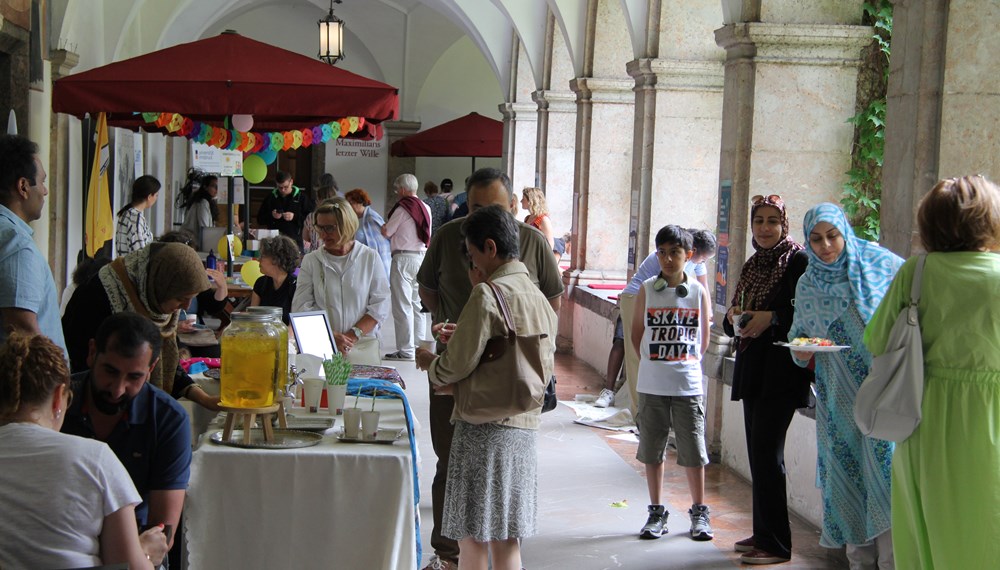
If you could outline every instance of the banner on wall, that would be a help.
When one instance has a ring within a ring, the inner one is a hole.
[[[114,220],[112,211],[108,180],[108,170],[110,159],[109,138],[106,116],[102,111],[97,118],[95,139],[96,145],[89,184],[85,216],[84,239],[87,256],[93,258],[106,241],[113,239]]]
[[[388,179],[389,155],[387,145],[387,140],[384,136],[382,140],[349,140],[337,139],[336,143],[326,143],[326,168],[335,178],[342,193],[357,188],[364,189],[369,195],[373,202],[371,207],[384,215],[388,188],[391,181]]]
[[[231,202],[228,195],[228,177],[221,177],[218,181],[218,191],[216,199],[217,203],[222,204],[227,204]],[[234,178],[234,199],[232,202],[238,205],[244,204],[244,179],[241,175]]]
[[[715,296],[716,311],[724,313],[728,310],[727,288],[728,276],[728,251],[730,243],[732,180],[722,180],[720,184],[717,239],[718,243],[718,249],[716,261]]]

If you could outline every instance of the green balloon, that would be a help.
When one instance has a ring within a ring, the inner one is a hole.
[[[243,177],[249,182],[254,184],[259,183],[266,177],[267,167],[263,159],[257,154],[248,156],[244,161],[243,166]]]

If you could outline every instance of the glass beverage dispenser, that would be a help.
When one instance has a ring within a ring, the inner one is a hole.
[[[287,364],[287,327],[282,338],[281,330],[273,323],[269,314],[245,312],[236,312],[231,315],[232,323],[223,334],[221,342],[222,362],[220,381],[222,405],[237,408],[257,408],[271,406],[275,400],[275,382],[283,360]]]

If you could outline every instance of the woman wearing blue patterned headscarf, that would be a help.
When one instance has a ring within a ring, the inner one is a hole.
[[[801,366],[808,366],[810,356],[815,358],[817,443],[817,484],[822,493],[824,512],[820,544],[830,549],[846,545],[851,568],[892,568],[890,489],[893,443],[862,436],[854,422],[853,407],[858,388],[868,373],[872,357],[863,344],[864,330],[886,292],[903,260],[885,248],[856,237],[843,211],[835,204],[823,203],[807,211],[804,222],[809,263],[796,288],[794,319],[788,337],[820,337],[851,347],[840,352],[808,353],[797,352],[795,360]]]

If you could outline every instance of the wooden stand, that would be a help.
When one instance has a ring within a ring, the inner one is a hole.
[[[287,426],[282,404],[278,403],[270,406],[255,408],[239,408],[219,405],[221,409],[227,413],[222,437],[223,441],[230,441],[235,422],[242,417],[243,444],[248,446],[251,442],[251,432],[258,414],[261,419],[265,442],[274,442],[274,434],[271,424],[272,416],[280,410],[279,423],[283,429]]]

